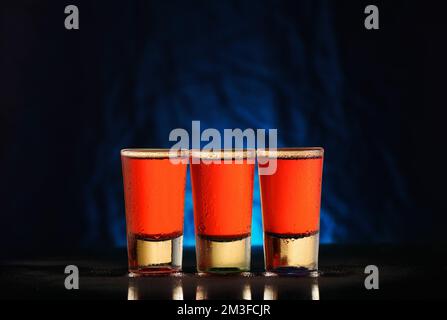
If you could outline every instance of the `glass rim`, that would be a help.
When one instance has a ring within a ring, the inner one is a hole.
[[[212,160],[217,159],[215,160],[230,159],[247,159],[256,158],[256,149],[229,149],[209,150],[191,149],[189,153],[191,158],[195,158]]]
[[[259,149],[256,151],[257,157],[264,158],[274,158],[285,159],[318,158],[322,158],[324,155],[324,149],[321,147],[287,147],[289,148],[265,149]]]
[[[149,159],[180,158],[184,158],[188,157],[188,150],[175,150],[159,148],[125,148],[120,151],[121,156],[131,158]]]

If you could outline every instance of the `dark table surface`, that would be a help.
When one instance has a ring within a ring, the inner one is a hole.
[[[118,250],[103,254],[70,255],[70,257],[27,258],[3,260],[0,266],[0,299],[183,299],[187,300],[206,299],[250,299],[254,300],[271,299],[318,299],[322,300],[339,299],[445,299],[447,295],[444,288],[447,283],[445,275],[446,267],[447,248],[424,246],[347,246],[321,245],[320,250],[320,263],[321,275],[317,278],[289,277],[270,277],[263,273],[263,256],[261,248],[255,247],[252,251],[252,272],[242,276],[200,276],[195,273],[195,256],[193,248],[186,248],[184,252],[184,272],[175,276],[155,276],[140,278],[131,278],[127,277],[126,254],[125,250]],[[64,270],[67,265],[77,265],[80,271],[79,290],[66,290],[64,284],[65,277]],[[367,265],[376,265],[379,269],[379,290],[366,290],[364,283],[366,275],[364,271]]]

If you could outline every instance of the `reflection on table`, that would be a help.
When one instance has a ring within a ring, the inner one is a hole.
[[[320,294],[319,290],[318,279],[300,279],[300,285],[295,287],[289,285],[285,285],[282,281],[271,279],[272,280],[267,280],[264,286],[263,300],[285,300],[289,299],[310,300],[320,300]]]
[[[178,277],[174,277],[156,278],[146,277],[144,278],[129,278],[128,289],[128,300],[183,300],[184,298],[182,282],[182,279]],[[160,280],[164,281],[161,284]]]
[[[182,273],[175,276],[163,276],[128,278],[127,300],[132,300],[282,300],[286,299],[299,300],[320,300],[320,292],[318,278],[295,277],[265,276],[261,274],[235,275],[224,276],[214,275],[209,275],[187,274]]]
[[[250,286],[251,284],[247,283],[240,286],[234,287],[229,290],[222,291],[212,286],[202,285],[204,284],[197,285],[196,292],[196,300],[216,300],[223,299],[246,300],[252,300],[252,294]]]

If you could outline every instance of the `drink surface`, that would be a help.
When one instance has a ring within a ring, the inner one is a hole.
[[[154,240],[172,238],[181,235],[183,231],[183,221],[184,199],[186,172],[186,163],[176,164],[171,163],[169,158],[135,158],[122,156],[122,162],[126,210],[127,228],[128,234],[132,236],[136,234],[142,237]]]
[[[206,164],[202,162],[191,165],[191,175],[194,203],[194,211],[196,234],[200,236],[214,237],[223,240],[238,237],[244,237],[249,235],[251,230],[252,199],[253,193],[254,163],[249,163],[245,160],[241,163],[233,163],[229,164],[221,163],[216,163]]]
[[[292,237],[315,234],[319,229],[319,220],[321,192],[323,157],[305,158],[300,158],[296,158],[276,159],[277,163],[277,169],[275,174],[271,175],[260,175],[263,221],[265,232],[277,235],[283,235]]]

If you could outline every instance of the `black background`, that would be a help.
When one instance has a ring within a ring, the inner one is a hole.
[[[280,146],[323,146],[326,152],[322,208],[322,236],[325,241],[339,243],[446,243],[447,210],[444,199],[445,187],[444,116],[447,65],[445,7],[440,1],[161,1],[1,1],[0,22],[0,68],[1,216],[0,257],[40,252],[63,252],[85,248],[102,249],[124,245],[125,233],[119,150],[125,147],[169,147],[168,132],[177,127],[190,128],[192,120],[201,120],[204,127],[229,128],[278,128]],[[365,30],[363,10],[368,3],[378,5],[380,12],[380,30]],[[81,30],[66,30],[64,9],[67,4],[79,5]],[[191,230],[192,220],[187,219],[185,229]]]

